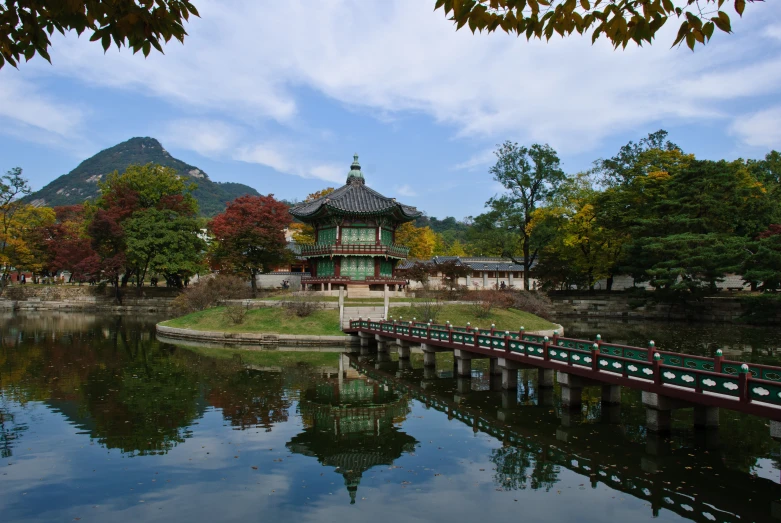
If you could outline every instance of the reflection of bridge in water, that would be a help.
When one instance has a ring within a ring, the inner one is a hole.
[[[664,508],[693,521],[758,521],[779,517],[781,490],[775,482],[726,467],[719,452],[718,430],[695,431],[696,451],[691,448],[672,449],[668,439],[648,431],[645,444],[634,442],[623,436],[616,442],[618,406],[602,404],[597,423],[582,423],[565,408],[560,419],[555,415],[553,389],[537,389],[537,405],[519,403],[517,392],[502,390],[496,379],[490,391],[472,391],[469,378],[442,377],[430,369],[413,369],[409,361],[380,361],[362,356],[351,358],[350,365],[380,384],[408,395],[424,404],[468,425],[473,431],[487,433],[504,443],[491,457],[496,466],[496,483],[507,489],[540,488],[550,489],[557,482],[560,469],[567,469],[589,478],[591,488],[597,488],[599,483],[649,503],[655,517]]]

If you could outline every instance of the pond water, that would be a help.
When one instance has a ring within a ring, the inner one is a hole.
[[[484,365],[474,365],[472,379],[452,379],[452,359],[441,353],[437,372],[423,371],[422,358],[414,354],[411,363],[326,353],[302,357],[307,363],[293,363],[287,353],[245,353],[176,347],[154,340],[154,318],[50,313],[0,316],[0,522],[240,521],[609,521],[772,521],[781,515],[781,445],[770,438],[766,420],[722,410],[718,431],[694,431],[690,411],[676,411],[673,434],[663,439],[646,432],[639,392],[624,390],[620,407],[601,406],[599,390],[586,389],[581,413],[561,411],[557,389],[551,393],[535,389],[536,373],[522,370],[517,393],[499,391]],[[708,354],[720,346],[731,358],[778,363],[781,330],[668,324],[571,324],[566,335],[592,336],[598,332],[607,340],[643,344],[653,337],[658,346]]]

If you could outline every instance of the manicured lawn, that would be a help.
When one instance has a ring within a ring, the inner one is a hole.
[[[471,322],[471,326],[483,329],[489,329],[492,323],[496,325],[497,330],[511,330],[516,331],[523,327],[528,331],[545,330],[554,329],[554,324],[544,319],[529,313],[514,309],[492,309],[488,315],[482,318],[477,316],[472,305],[444,304],[434,319],[436,324],[443,324],[448,321],[455,326],[465,326],[467,322]],[[396,309],[392,310],[392,316],[397,319],[402,316],[404,320],[411,320],[414,316],[419,321],[426,321],[430,318],[424,318],[425,312],[421,307],[412,306],[408,310]]]
[[[215,307],[163,322],[162,325],[170,327],[209,331],[243,333],[268,333],[306,335],[343,335],[339,323],[339,313],[337,309],[323,310],[318,310],[309,316],[302,318],[297,316],[287,309],[280,307],[268,307],[248,311],[243,323],[238,325],[231,322],[224,313],[225,307]]]
[[[334,367],[338,366],[339,353],[333,352],[310,352],[270,350],[256,350],[198,347],[191,347],[183,346],[182,348],[206,357],[221,359],[234,359],[238,354],[242,363],[251,365],[275,367],[289,367],[303,364],[315,367]]]

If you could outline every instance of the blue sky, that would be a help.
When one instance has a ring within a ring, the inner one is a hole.
[[[441,11],[433,12],[433,0],[342,0],[271,2],[232,0],[228,10],[215,0],[195,1],[202,18],[190,20],[186,44],[169,43],[165,55],[136,56],[126,50],[103,52],[101,47],[73,34],[53,38],[52,65],[38,57],[16,69],[7,66],[0,70],[0,172],[19,165],[36,189],[74,168],[80,161],[105,148],[135,136],[157,137],[171,154],[206,171],[214,181],[238,181],[281,198],[300,199],[312,191],[343,184],[355,151],[359,154],[369,186],[437,217],[477,215],[499,188],[488,173],[496,144],[509,139],[523,144],[548,143],[559,152],[565,172],[588,169],[594,159],[612,155],[623,144],[663,127],[674,141],[700,158],[762,157],[768,150],[781,148],[781,1],[748,4],[743,20],[733,16],[734,35],[716,34],[708,46],[691,53],[687,48],[670,48],[677,27],[666,27],[653,46],[616,51],[606,42],[577,37],[530,42],[503,34],[474,35],[464,30],[457,32]]]

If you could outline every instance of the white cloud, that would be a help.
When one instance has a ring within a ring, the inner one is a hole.
[[[776,106],[768,109],[740,117],[735,120],[731,127],[731,131],[740,137],[742,141],[751,146],[771,148],[778,148],[781,143],[781,106]]]
[[[209,157],[219,156],[234,147],[241,134],[238,128],[225,122],[214,120],[180,119],[167,123],[161,133],[161,141],[167,145],[179,147],[192,150],[204,156]]]
[[[22,79],[20,72],[7,66],[0,73],[0,132],[21,139],[53,147],[69,149],[76,154],[84,152],[84,143],[83,131],[86,109],[60,100],[42,91],[31,82]]]
[[[483,167],[495,161],[496,157],[493,149],[487,149],[473,155],[465,161],[457,164],[453,166],[453,169],[458,170],[465,170],[472,171],[480,167]]]
[[[345,168],[334,165],[324,164],[317,164],[305,159],[301,159],[304,155],[295,153],[296,149],[290,145],[275,143],[262,143],[240,147],[234,154],[234,159],[245,162],[263,165],[271,168],[280,173],[293,175],[305,178],[314,178],[341,184],[345,181],[347,172]]]
[[[781,1],[754,6],[735,25],[735,35],[717,34],[708,46],[693,53],[684,47],[669,49],[676,29],[672,23],[661,32],[653,46],[615,51],[604,38],[592,46],[589,37],[553,38],[550,42],[528,41],[501,33],[472,35],[467,29],[457,32],[441,11],[432,12],[430,1],[410,0],[382,3],[353,0],[335,0],[314,3],[303,0],[282,3],[271,9],[261,2],[235,0],[227,10],[222,2],[204,1],[199,7],[202,17],[189,22],[186,44],[168,44],[165,56],[154,53],[148,58],[112,50],[104,56],[100,46],[72,36],[54,39],[53,68],[39,60],[23,67],[75,77],[89,84],[136,91],[166,100],[189,111],[214,112],[261,132],[254,138],[264,143],[272,137],[264,127],[269,120],[280,123],[295,136],[307,123],[296,97],[300,89],[309,89],[380,118],[391,118],[403,111],[421,112],[454,128],[454,136],[548,142],[563,154],[592,150],[607,136],[660,124],[727,119],[732,101],[776,92],[781,79],[781,56],[776,46],[761,46],[753,35],[781,12]],[[292,168],[289,159],[273,156],[279,152],[259,146],[245,150],[245,156],[282,171],[299,171],[309,176],[336,181],[335,174],[312,166]],[[211,155],[224,146],[212,136],[199,146]],[[475,160],[467,160],[456,168],[473,168]]]
[[[419,194],[408,184],[404,184],[395,188],[395,192],[401,196],[410,197],[415,197]]]
[[[765,29],[761,34],[766,37],[777,40],[781,40],[781,24],[774,24],[765,28]]]

